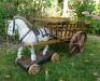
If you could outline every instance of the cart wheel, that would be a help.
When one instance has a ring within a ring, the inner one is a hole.
[[[60,61],[59,55],[56,53],[54,53],[51,58],[51,61],[54,63],[59,63]]]
[[[28,73],[32,75],[37,75],[35,74],[39,73],[40,69],[40,66],[37,64],[32,64],[29,68]]]
[[[82,31],[79,31],[77,32],[73,35],[71,40],[70,41],[69,48],[70,52],[72,55],[75,54],[79,53],[83,51],[84,47],[87,37],[86,33]]]

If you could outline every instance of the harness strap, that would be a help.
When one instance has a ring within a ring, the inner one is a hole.
[[[19,38],[19,43],[22,43],[22,40],[28,35],[31,30],[29,30],[20,40]]]
[[[15,18],[13,18],[13,34],[15,30]]]
[[[44,30],[46,34],[44,35],[48,36],[49,35],[45,28],[44,29]]]
[[[42,35],[43,38],[44,36],[44,35],[41,29],[40,30],[40,31]]]
[[[40,30],[40,31],[42,35],[42,37],[48,36],[48,34],[45,28],[44,27],[45,35],[41,29]]]

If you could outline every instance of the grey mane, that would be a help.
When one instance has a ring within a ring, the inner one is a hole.
[[[33,26],[25,17],[19,16],[14,16],[14,19],[20,19],[24,21],[31,29]]]

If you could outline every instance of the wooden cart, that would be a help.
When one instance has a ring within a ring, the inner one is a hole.
[[[46,42],[42,42],[39,44],[51,44],[65,42],[69,42],[69,50],[71,54],[75,54],[83,51],[84,46],[87,38],[86,29],[88,28],[89,24],[85,24],[87,23],[81,21],[75,22],[73,22],[66,18],[56,17],[58,18],[54,17],[48,17],[50,18],[43,17],[45,18],[31,18],[31,23],[40,22],[46,27],[50,30],[50,35],[52,38],[52,39]]]

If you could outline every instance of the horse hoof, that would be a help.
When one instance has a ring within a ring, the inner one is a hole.
[[[23,58],[24,57],[18,58],[16,56],[15,63],[16,65],[18,61],[19,60]]]
[[[15,63],[16,65],[19,59],[17,57],[15,60]]]
[[[54,63],[59,63],[60,62],[60,58],[58,54],[56,53],[54,53],[51,58],[51,61]]]
[[[39,73],[40,69],[40,66],[37,64],[32,64],[29,68],[28,73],[32,75],[37,75],[35,74]]]

